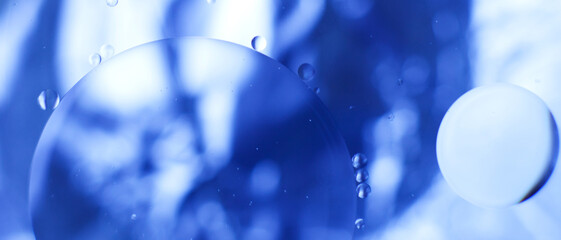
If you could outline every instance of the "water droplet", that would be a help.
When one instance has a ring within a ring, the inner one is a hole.
[[[402,78],[398,78],[397,81],[398,86],[401,86],[403,83],[403,79]]]
[[[319,94],[320,92],[320,88],[315,88],[314,90],[316,94]]]
[[[252,40],[251,42],[252,48],[258,51],[261,51],[266,48],[267,43],[265,38],[260,36],[255,36]]]
[[[92,66],[96,66],[99,65],[102,59],[100,55],[98,53],[94,53],[90,55],[89,60],[89,61]]]
[[[363,169],[358,169],[356,175],[356,181],[357,183],[361,183],[365,181],[369,178],[369,174],[367,170]]]
[[[111,7],[115,7],[118,3],[118,0],[106,0],[106,2],[107,6]]]
[[[359,198],[363,199],[367,197],[370,194],[371,190],[370,186],[366,183],[361,183],[357,186],[356,191],[357,193]]]
[[[99,52],[102,59],[106,59],[109,58],[113,56],[115,50],[114,50],[113,46],[112,46],[108,44],[105,44],[101,46]]]
[[[393,113],[390,113],[387,117],[387,118],[389,121],[393,121],[395,117]]]
[[[298,69],[298,74],[300,78],[307,81],[313,79],[316,73],[316,71],[314,67],[310,64],[309,63],[305,63],[301,65],[300,66]]]
[[[361,153],[356,153],[352,158],[352,163],[354,168],[357,169],[361,168],[365,166],[366,166],[367,162],[368,161],[366,156],[365,155]]]
[[[207,0],[207,3],[212,4],[213,4],[217,1],[215,0]]]
[[[132,214],[130,218],[132,219],[130,220],[136,220],[137,219],[137,215],[136,214]]]
[[[365,224],[363,219],[361,218],[359,218],[355,220],[355,225],[357,229],[361,229],[364,228]]]
[[[39,105],[42,110],[54,110],[58,105],[60,101],[59,94],[55,91],[50,89],[46,89],[40,93],[37,99],[37,101]]]

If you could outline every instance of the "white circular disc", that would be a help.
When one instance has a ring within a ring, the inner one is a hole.
[[[485,207],[499,207],[512,205],[525,200],[533,195],[548,180],[557,159],[558,145],[557,126],[547,106],[538,96],[523,88],[508,84],[497,84],[473,89],[462,96],[452,105],[446,114],[440,126],[437,138],[437,156],[440,169],[445,179],[456,193],[473,204]]]

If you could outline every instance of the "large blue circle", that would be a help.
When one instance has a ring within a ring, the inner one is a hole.
[[[104,62],[89,73],[65,96],[49,120],[39,141],[33,161],[30,184],[30,208],[36,239],[306,239],[350,239],[354,228],[356,198],[353,171],[348,151],[326,109],[312,91],[292,72],[277,62],[253,50],[227,42],[200,38],[177,38],[145,44],[122,53]]]

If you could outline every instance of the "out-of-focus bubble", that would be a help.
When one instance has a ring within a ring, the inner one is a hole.
[[[538,96],[523,88],[508,84],[497,84],[474,89],[460,97],[450,108],[441,123],[437,138],[437,156],[440,169],[445,179],[456,193],[465,199],[477,205],[487,207],[502,207],[512,205],[528,199],[533,195],[545,184],[552,172],[558,155],[558,133],[556,124],[547,106]]]
[[[372,9],[375,3],[375,0],[333,0],[334,10],[343,17],[351,19],[358,19],[363,17],[367,15]]]
[[[116,56],[89,73],[67,94],[46,125],[36,150],[32,164],[30,184],[30,209],[35,233],[38,239],[232,239],[256,229],[272,234],[272,239],[296,239],[318,229],[327,229],[352,235],[354,227],[356,200],[353,170],[345,144],[320,100],[294,73],[268,57],[241,46],[226,42],[201,38],[180,38],[163,40],[139,46]],[[256,224],[266,211],[274,215],[274,224]]]
[[[213,4],[217,1],[215,0],[205,0],[208,2],[206,3]]]
[[[278,167],[275,162],[269,160],[265,160],[258,163],[254,168],[250,176],[250,181],[249,185],[253,193],[258,196],[265,196],[270,195],[276,191],[278,187],[281,178],[280,171]]]
[[[106,2],[107,6],[111,7],[115,7],[118,3],[118,0],[106,0]]]
[[[407,91],[414,95],[419,94],[423,92],[427,89],[428,85],[428,78],[430,74],[430,66],[428,62],[424,57],[418,56],[409,56],[403,64],[401,73],[402,81],[407,82],[404,86]]]
[[[357,196],[362,199],[366,198],[371,192],[371,187],[366,183],[360,183],[356,188]]]
[[[257,51],[261,51],[265,49],[267,45],[267,42],[265,38],[261,36],[256,36],[252,39],[251,44],[253,49]]]
[[[298,75],[299,75],[301,79],[308,81],[313,79],[315,77],[316,71],[314,67],[311,64],[307,63],[303,63],[305,64],[301,64],[298,69]]]
[[[95,53],[94,53],[89,56],[89,61],[90,65],[95,66],[99,65],[100,64],[102,59],[100,55],[101,54]]]
[[[113,56],[115,51],[113,46],[108,44],[105,44],[100,47],[99,53],[102,59],[107,59]]]
[[[60,101],[60,97],[56,91],[49,89],[45,89],[47,90],[42,91],[37,98],[37,100],[39,107],[43,110],[51,110],[55,109],[58,105]]]
[[[368,161],[366,156],[364,154],[360,153],[356,153],[352,158],[352,164],[355,169],[363,168],[363,167],[367,165]]]

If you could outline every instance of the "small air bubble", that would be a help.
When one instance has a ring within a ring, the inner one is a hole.
[[[102,59],[100,55],[98,53],[95,53],[91,54],[89,58],[89,62],[92,66],[96,66],[99,65]]]
[[[310,64],[309,63],[305,63],[301,65],[300,65],[298,69],[298,74],[301,79],[308,81],[314,78],[316,71],[314,67]]]
[[[356,190],[358,197],[362,199],[366,198],[370,194],[371,190],[370,186],[366,183],[362,183],[357,186]]]
[[[367,165],[367,161],[368,161],[366,156],[365,155],[361,153],[356,153],[352,158],[352,163],[354,168],[357,169],[361,168]]]
[[[265,38],[260,36],[256,36],[252,39],[251,44],[253,49],[257,51],[261,51],[266,48],[267,43]]]
[[[130,218],[132,219],[130,220],[136,220],[137,219],[137,215],[136,214],[132,214]]]
[[[392,113],[390,113],[387,117],[387,118],[389,121],[393,121],[395,117],[396,116]]]
[[[401,86],[403,83],[403,79],[402,78],[398,78],[397,81],[398,86]]]
[[[60,101],[60,97],[56,91],[49,89],[45,89],[47,90],[42,91],[37,98],[38,105],[39,105],[42,110],[54,110],[58,105]]]
[[[320,88],[315,88],[314,90],[316,94],[319,94],[320,92]]]
[[[359,169],[356,174],[356,178],[355,178],[357,183],[361,183],[366,181],[369,178],[369,174],[367,170],[363,169]]]
[[[118,3],[118,0],[106,0],[106,2],[107,6],[111,7],[115,7]]]
[[[249,206],[252,206],[253,204],[253,202],[251,200],[249,203]]]
[[[114,50],[113,46],[112,46],[108,44],[105,44],[101,46],[99,52],[102,59],[106,59],[112,57],[114,54]]]
[[[361,229],[364,228],[365,224],[363,219],[361,218],[359,218],[355,220],[355,225],[357,229]]]
[[[213,4],[217,1],[215,0],[205,0],[208,2],[206,3]]]

